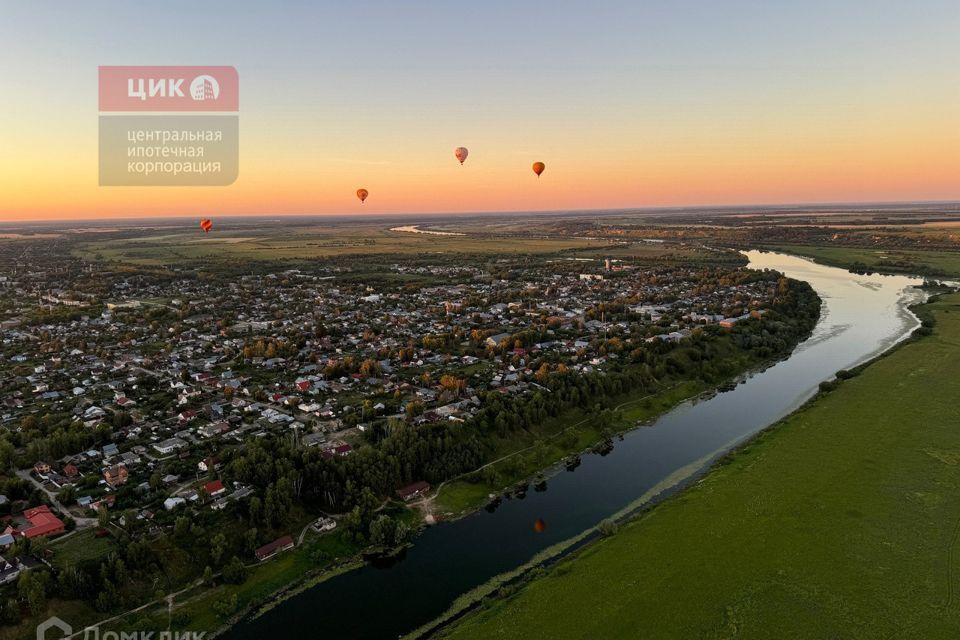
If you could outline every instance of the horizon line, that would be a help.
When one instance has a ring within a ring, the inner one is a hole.
[[[0,225],[16,223],[39,224],[74,222],[108,222],[216,217],[223,219],[269,217],[298,217],[309,218],[332,217],[369,217],[468,216],[546,215],[606,212],[632,212],[643,213],[693,211],[719,211],[741,209],[785,209],[835,207],[857,208],[867,207],[948,206],[960,206],[960,200],[893,200],[889,201],[827,201],[760,203],[668,205],[660,206],[635,206],[607,208],[552,209],[546,210],[486,210],[434,212],[379,212],[367,214],[361,211],[329,213],[286,213],[282,212],[226,213],[219,214],[207,212],[142,215],[124,215],[104,217],[84,216],[65,218],[10,218],[0,217]]]

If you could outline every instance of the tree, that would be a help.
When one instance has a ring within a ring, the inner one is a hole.
[[[547,363],[543,363],[539,368],[536,373],[536,377],[538,382],[542,383],[546,382],[549,376],[549,366]]]
[[[213,607],[216,614],[223,619],[228,617],[237,609],[238,603],[238,597],[236,593],[233,593],[230,597],[221,599],[216,602]]]
[[[223,577],[226,582],[233,584],[241,584],[247,579],[247,569],[241,560],[237,556],[233,556],[230,562],[223,568]]]
[[[191,524],[191,522],[189,518],[185,516],[180,516],[175,520],[174,527],[174,536],[181,545],[188,540]]]
[[[22,572],[18,581],[17,589],[19,598],[26,602],[31,614],[37,616],[43,613],[46,608],[46,597],[44,585],[32,569]]]
[[[76,499],[76,489],[72,484],[67,484],[61,489],[57,495],[57,498],[59,502],[65,505],[71,505]]]
[[[365,537],[363,529],[363,517],[359,506],[356,506],[344,516],[342,520],[342,525],[348,536],[357,542],[362,542]]]
[[[14,445],[5,438],[0,438],[0,472],[4,472],[10,469],[14,463],[15,449]]]
[[[256,528],[248,529],[244,535],[244,545],[246,550],[252,553],[256,549],[258,545],[258,531]]]
[[[371,544],[378,546],[389,547],[393,546],[396,524],[394,520],[386,515],[381,515],[370,523],[370,532],[369,537]]]
[[[219,565],[226,546],[226,536],[222,533],[217,533],[211,540],[211,546],[210,553],[211,559],[215,565]]]
[[[11,625],[15,625],[19,623],[21,615],[20,611],[20,607],[14,598],[9,598],[6,602],[3,609],[2,616],[4,623]]]

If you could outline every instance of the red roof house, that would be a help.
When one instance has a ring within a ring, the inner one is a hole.
[[[28,538],[32,538],[59,534],[65,532],[65,526],[63,522],[52,513],[46,505],[26,510],[23,514],[31,526],[21,533]]]
[[[213,497],[218,496],[226,491],[226,490],[221,480],[214,480],[204,485],[204,490],[208,496]]]
[[[291,536],[287,535],[259,548],[255,551],[255,555],[258,561],[263,561],[282,551],[293,548],[295,544]]]
[[[405,501],[407,501],[415,497],[422,495],[430,490],[430,485],[424,481],[418,481],[397,490],[398,496]]]

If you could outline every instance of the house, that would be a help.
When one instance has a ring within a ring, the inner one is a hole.
[[[402,500],[407,501],[424,494],[430,490],[430,485],[424,481],[418,481],[397,490],[397,494]]]
[[[97,500],[89,504],[89,508],[95,511],[99,511],[101,509],[107,509],[112,508],[114,504],[116,499],[116,495],[106,495]]]
[[[287,535],[259,548],[255,552],[255,556],[258,561],[263,561],[285,550],[292,549],[295,545],[294,541],[291,536]]]
[[[25,537],[32,538],[56,535],[65,532],[65,525],[59,518],[54,515],[46,505],[42,505],[22,512],[24,516],[31,526],[22,532]]]
[[[163,504],[164,508],[168,511],[172,510],[177,507],[186,503],[184,499],[180,497],[174,496],[166,499]]]
[[[326,441],[326,434],[319,432],[315,432],[304,435],[301,439],[302,446],[307,447],[311,447],[316,446]]]
[[[226,492],[226,490],[221,480],[217,480],[204,484],[204,490],[207,495],[213,498],[220,496]]]
[[[208,457],[198,462],[198,470],[204,473],[219,468],[220,466],[219,462],[214,457]]]
[[[336,521],[329,517],[324,516],[319,518],[311,524],[311,528],[315,531],[319,533],[331,531],[335,529],[337,525]]]
[[[34,471],[40,476],[45,478],[51,471],[51,467],[50,464],[42,461],[37,461],[34,466]]]
[[[176,450],[187,446],[187,443],[182,439],[174,437],[152,445],[155,450],[162,455],[166,455],[172,453]]]
[[[211,423],[199,428],[197,433],[206,438],[210,438],[225,433],[231,429],[230,424],[224,421],[213,423]]]
[[[104,479],[110,487],[115,488],[124,484],[127,482],[129,475],[125,465],[119,464],[107,468],[103,473]]]
[[[14,558],[12,562],[0,556],[0,585],[7,584],[17,579],[21,572],[21,565],[19,560]]]
[[[497,347],[503,341],[507,340],[511,337],[511,333],[499,333],[486,338],[486,345],[492,347]]]

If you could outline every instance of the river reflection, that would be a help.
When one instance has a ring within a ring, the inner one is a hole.
[[[365,566],[322,583],[282,603],[255,620],[246,621],[225,634],[233,640],[316,635],[328,638],[394,638],[414,629],[443,613],[458,596],[494,576],[523,564],[542,549],[580,533],[621,510],[682,469],[703,468],[703,464],[794,410],[815,392],[820,382],[876,355],[903,338],[919,323],[905,306],[923,297],[913,286],[922,281],[902,276],[857,275],[788,255],[748,252],[751,268],[772,268],[811,284],[824,301],[821,319],[811,336],[790,357],[754,375],[728,392],[681,404],[649,426],[627,433],[606,455],[586,454],[570,473],[560,467],[547,474],[543,489],[526,492],[524,500],[510,499],[458,521],[440,524],[425,531],[401,560],[388,568]],[[537,519],[550,524],[541,532],[534,530]]]

